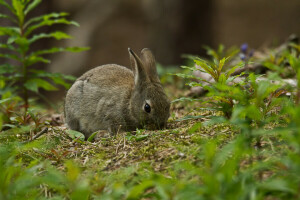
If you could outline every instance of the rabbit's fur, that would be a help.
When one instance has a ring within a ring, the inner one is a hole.
[[[170,107],[170,102],[167,97],[160,82],[156,69],[155,60],[153,55],[149,49],[142,49],[140,59],[132,50],[128,49],[130,57],[131,65],[132,70],[119,65],[110,64],[97,67],[87,72],[77,79],[67,93],[65,101],[65,114],[66,122],[71,129],[84,133],[87,139],[93,132],[100,130],[108,130],[111,134],[115,134],[120,130],[130,131],[147,126],[158,128],[163,128],[166,124],[169,115]],[[150,105],[151,112],[146,112],[146,104]]]

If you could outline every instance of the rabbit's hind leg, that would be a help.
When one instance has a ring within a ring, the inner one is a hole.
[[[73,130],[80,131],[80,127],[79,122],[78,120],[74,118],[66,117],[66,121],[67,125],[68,128]]]

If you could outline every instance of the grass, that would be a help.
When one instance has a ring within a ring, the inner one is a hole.
[[[180,103],[172,104],[172,116],[169,121],[167,129],[154,131],[140,130],[130,133],[120,133],[115,137],[96,138],[94,142],[84,142],[71,138],[62,123],[57,126],[48,125],[48,131],[41,137],[31,142],[16,146],[15,150],[17,160],[22,160],[22,165],[30,166],[32,162],[42,163],[46,161],[57,170],[64,173],[68,173],[68,164],[78,170],[78,177],[73,179],[86,182],[86,187],[92,190],[93,195],[99,195],[104,199],[116,199],[120,198],[131,199],[172,199],[172,195],[178,199],[194,195],[184,191],[194,191],[196,186],[200,187],[202,181],[199,174],[198,168],[212,168],[212,159],[218,159],[223,162],[222,156],[229,157],[226,146],[236,139],[239,132],[233,126],[225,124],[218,124],[206,126],[203,125],[214,112],[210,111],[193,111],[197,104]],[[252,163],[258,160],[269,160],[276,159],[282,155],[282,149],[290,148],[276,137],[270,136],[263,136],[260,148],[255,148],[254,142],[252,151],[257,151],[257,156],[250,159],[246,156],[238,162],[243,172],[253,168]],[[16,129],[10,129],[1,133],[1,144],[5,144],[8,140],[23,142],[30,139],[30,126]],[[38,190],[47,198],[60,194],[59,190],[51,190],[47,184],[41,184]],[[275,170],[267,170],[255,176],[262,180],[267,179],[273,174]],[[205,116],[201,119],[180,121],[185,115]],[[207,151],[216,147],[214,154],[219,154],[216,158]],[[269,129],[277,125],[269,125]],[[160,195],[159,187],[163,188]],[[44,119],[51,119],[49,115]],[[52,124],[51,120],[45,124]],[[199,199],[194,196],[192,199]]]
[[[300,111],[298,94],[300,87],[283,89],[270,83],[266,80],[257,82],[257,75],[250,73],[248,77],[237,84],[230,84],[232,76],[227,76],[221,68],[226,65],[225,60],[210,62],[196,58],[205,64],[207,73],[217,73],[216,83],[205,86],[209,91],[206,96],[196,99],[186,96],[187,90],[182,79],[161,78],[165,81],[166,92],[172,101],[171,114],[166,129],[152,131],[139,129],[133,132],[119,132],[115,137],[109,137],[101,131],[92,141],[84,141],[81,133],[67,130],[59,113],[33,106],[28,109],[28,115],[18,115],[18,111],[11,112],[13,102],[4,102],[3,107],[10,114],[10,118],[4,118],[5,123],[0,135],[0,176],[0,199],[195,199],[300,199],[300,150],[299,123]],[[295,51],[283,55],[295,70],[295,75],[299,74],[299,55]],[[194,71],[199,69],[186,66],[180,77],[191,77],[187,69]],[[291,91],[292,97],[283,96],[287,91]],[[186,82],[199,86],[202,82]],[[40,132],[45,132],[41,137],[35,138]]]

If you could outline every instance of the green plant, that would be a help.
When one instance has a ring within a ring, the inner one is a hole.
[[[64,12],[58,13],[52,13],[30,18],[28,18],[28,14],[40,4],[42,0],[12,0],[9,4],[5,0],[1,0],[0,4],[8,9],[11,15],[0,14],[0,18],[4,18],[10,22],[13,26],[0,26],[0,36],[3,36],[7,43],[1,43],[0,48],[5,49],[6,53],[1,53],[0,56],[1,57],[14,61],[1,64],[0,67],[0,74],[1,80],[4,80],[8,89],[17,94],[22,94],[24,113],[24,118],[26,118],[27,112],[29,105],[29,91],[37,93],[39,92],[39,88],[50,91],[58,89],[53,84],[61,85],[67,88],[71,85],[65,81],[68,80],[74,80],[73,77],[55,73],[48,73],[42,70],[37,70],[38,65],[34,64],[46,63],[46,64],[51,62],[45,56],[46,54],[50,54],[67,51],[72,52],[80,52],[88,49],[89,48],[75,47],[68,47],[66,48],[56,47],[34,51],[31,50],[32,45],[42,39],[51,38],[58,40],[72,38],[71,36],[61,31],[56,31],[48,33],[44,33],[38,32],[41,27],[50,26],[57,24],[63,24],[79,26],[76,22],[70,21],[65,18],[68,14]]]
[[[238,133],[233,140],[218,149],[218,140],[213,138],[205,144],[204,151],[200,155],[205,165],[199,169],[195,169],[204,185],[198,190],[208,199],[233,199],[237,198],[248,199],[263,199],[267,197],[274,197],[282,199],[295,199],[299,198],[298,188],[300,183],[299,164],[300,135],[299,128],[299,92],[300,68],[299,45],[289,44],[290,49],[272,60],[281,60],[277,63],[263,62],[274,71],[266,75],[264,79],[260,79],[260,75],[256,75],[252,73],[243,73],[243,77],[237,82],[231,82],[238,76],[226,76],[226,72],[222,72],[221,68],[223,61],[211,62],[196,58],[194,63],[201,67],[187,67],[193,71],[198,70],[210,75],[214,79],[212,83],[192,75],[178,74],[182,77],[198,79],[201,83],[190,81],[189,86],[201,86],[208,90],[205,100],[195,99],[205,104],[205,109],[222,111],[224,116],[212,116],[210,121],[204,125],[219,123],[227,124],[236,129]],[[298,81],[297,87],[291,87],[283,83],[280,74],[285,66],[290,66],[294,71],[293,75]],[[271,143],[272,151],[268,151],[265,146],[266,140]],[[292,97],[284,96],[288,91]],[[228,68],[229,72],[236,67]],[[276,139],[281,142],[272,142]],[[194,99],[186,98],[192,101]]]

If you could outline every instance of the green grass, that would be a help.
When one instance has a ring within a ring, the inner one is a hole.
[[[202,125],[214,113],[205,111],[185,113],[185,109],[190,110],[194,105],[182,103],[172,106],[172,111],[177,117],[169,121],[168,129],[155,131],[141,130],[131,133],[120,133],[115,137],[101,138],[97,141],[91,142],[77,142],[67,135],[63,126],[49,126],[50,130],[37,140],[24,144],[19,144],[30,138],[28,132],[17,132],[24,129],[11,129],[5,132],[6,136],[1,137],[1,149],[6,158],[1,159],[1,167],[12,172],[7,172],[6,176],[12,176],[10,181],[4,183],[5,187],[15,187],[15,184],[25,185],[7,192],[12,194],[6,198],[11,199],[16,198],[27,199],[31,196],[40,199],[53,197],[55,199],[69,198],[74,199],[106,199],[231,199],[297,198],[297,190],[293,183],[299,183],[299,173],[290,171],[281,159],[290,153],[290,147],[286,140],[279,135],[273,134],[261,136],[261,147],[256,147],[254,140],[247,148],[245,138],[241,137],[240,131],[229,124]],[[201,115],[208,116],[197,120],[176,121],[187,114],[196,116]],[[287,177],[295,175],[295,181],[289,182],[284,179],[277,179],[272,177],[280,176]],[[12,150],[11,157],[4,148],[7,144]],[[24,184],[29,180],[36,179],[36,183],[28,185]],[[270,124],[267,129],[271,129],[277,125]],[[4,188],[0,187],[0,194],[5,193]],[[11,134],[15,135],[8,143],[8,139]],[[24,189],[31,187],[24,196]],[[38,168],[33,171],[32,166]],[[14,163],[7,165],[8,161]],[[25,167],[25,171],[21,170]]]

